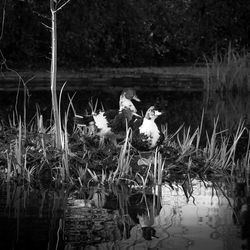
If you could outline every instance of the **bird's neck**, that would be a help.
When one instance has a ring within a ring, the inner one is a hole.
[[[143,122],[140,129],[142,133],[143,132],[152,131],[153,129],[153,131],[157,129],[157,127],[154,121],[155,120],[145,118],[144,117]]]
[[[128,99],[124,97],[121,97],[119,103],[119,111],[122,111],[123,109],[127,109],[126,108],[131,110],[131,111],[136,113],[137,111],[134,105],[131,100]]]

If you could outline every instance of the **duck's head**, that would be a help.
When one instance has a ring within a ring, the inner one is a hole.
[[[159,111],[157,110],[156,110],[155,106],[151,106],[147,111],[145,115],[145,118],[149,120],[155,120],[156,118],[162,114],[163,113]]]
[[[127,108],[134,112],[138,112],[137,111],[132,101],[130,100],[134,100],[140,102],[140,100],[137,96],[135,90],[133,89],[127,88],[129,89],[124,89],[121,95],[120,96],[120,100],[119,102],[120,108],[119,110],[127,109]]]
[[[125,88],[121,94],[121,97],[131,100],[133,99],[134,100],[138,102],[142,101],[137,97],[136,92],[135,90],[130,88],[126,88],[126,90]]]

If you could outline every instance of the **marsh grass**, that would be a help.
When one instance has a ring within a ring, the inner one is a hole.
[[[131,153],[131,143],[130,145],[131,137],[131,128],[127,128],[126,133],[125,141],[121,148],[120,153],[118,159],[118,163],[117,168],[114,172],[113,176],[113,180],[122,178],[126,176],[129,172],[130,168],[130,162],[132,157],[130,153]]]
[[[176,131],[176,132],[171,135],[169,135],[167,131],[164,132],[165,138],[165,143],[179,150],[179,156],[177,160],[177,161],[181,161],[185,158],[187,158],[194,154],[199,155],[200,149],[200,144],[202,133],[203,124],[204,116],[204,110],[203,110],[201,118],[200,124],[192,133],[191,131],[191,127],[185,128],[182,124]]]
[[[70,177],[69,168],[69,156],[70,152],[69,147],[69,141],[67,129],[67,124],[68,118],[67,120],[67,115],[65,115],[64,132],[63,130],[62,137],[62,165],[65,172],[66,178],[68,178]]]
[[[241,164],[241,169],[243,169],[243,173],[245,169],[246,170],[246,174],[249,179],[250,171],[250,135],[249,135],[247,148],[247,152],[244,157],[242,161],[238,161],[239,164]]]
[[[16,161],[17,165],[16,163],[16,167],[15,169],[17,174],[21,174],[22,157],[22,152],[23,148],[22,143],[22,123],[20,118],[18,129],[18,138],[16,139],[15,146],[15,157]]]
[[[137,179],[138,176],[140,179],[139,183],[141,183],[141,185],[139,185],[143,188],[141,189],[146,189],[149,182],[149,177],[151,169],[152,163],[151,161],[150,161],[147,166],[146,175],[143,175],[138,172],[137,172],[135,176],[136,178],[134,179]]]
[[[107,175],[102,169],[101,174],[97,174],[94,170],[93,172],[90,168],[87,168],[87,172],[89,173],[91,177],[88,181],[88,182],[87,186],[89,187],[90,186],[90,182],[92,182],[92,181],[96,183],[96,184],[100,184],[104,185],[105,182],[109,182],[109,181],[111,177],[111,176],[112,175],[108,176]]]
[[[161,185],[162,183],[162,176],[165,165],[165,161],[162,157],[161,153],[157,150],[159,149],[157,147],[155,151],[154,162],[154,184],[157,185]]]
[[[33,166],[29,168],[27,168],[27,155],[25,155],[25,161],[23,169],[24,170],[23,172],[23,176],[25,180],[29,183],[31,183],[32,182],[34,177],[35,177],[36,167],[37,166]]]
[[[42,170],[46,166],[51,170],[53,180],[59,183],[65,183],[76,184],[81,187],[86,187],[93,183],[98,183],[102,185],[106,183],[114,183],[129,182],[138,187],[145,189],[150,185],[162,185],[167,179],[169,174],[175,173],[179,174],[188,173],[206,173],[207,171],[222,172],[228,171],[232,174],[238,169],[245,165],[245,172],[249,167],[249,149],[245,154],[242,160],[235,157],[238,143],[246,129],[243,121],[240,121],[233,135],[229,135],[229,130],[219,130],[218,126],[219,122],[219,116],[214,121],[212,133],[205,132],[205,138],[202,137],[204,133],[203,128],[204,112],[202,113],[200,125],[194,130],[189,127],[180,126],[174,134],[169,134],[167,126],[163,126],[165,139],[163,144],[148,154],[150,158],[143,158],[131,145],[131,129],[127,128],[125,140],[121,147],[112,152],[112,147],[108,144],[101,147],[86,144],[86,137],[92,138],[90,134],[73,130],[72,134],[68,131],[69,115],[72,105],[72,98],[69,98],[69,104],[64,116],[61,129],[61,149],[56,148],[54,140],[55,136],[54,126],[45,127],[42,116],[38,108],[32,122],[24,124],[21,119],[21,116],[17,121],[14,115],[10,120],[10,126],[15,133],[11,132],[10,147],[4,150],[4,154],[6,163],[6,181],[9,182],[20,176],[27,182],[31,183]],[[165,149],[175,154],[174,157],[165,157]],[[112,163],[115,165],[111,168],[106,166]],[[26,136],[24,132],[24,126],[26,126]]]
[[[165,143],[168,147],[178,150],[178,157],[170,163],[168,162],[164,167],[167,171],[171,171],[177,169],[180,171],[188,172],[197,171],[205,173],[209,170],[217,172],[222,171],[229,171],[232,175],[238,167],[240,162],[244,161],[245,170],[248,168],[248,150],[246,150],[244,158],[240,160],[236,158],[236,154],[238,143],[242,136],[247,130],[244,126],[244,121],[240,120],[233,134],[228,130],[218,130],[219,116],[214,121],[212,133],[205,132],[205,139],[201,145],[201,142],[204,112],[203,112],[200,125],[193,133],[190,128],[178,128],[178,133],[174,133],[174,137],[165,133],[167,140]]]
[[[207,163],[209,163],[214,169],[230,170],[232,174],[236,163],[235,158],[236,146],[245,129],[244,124],[242,121],[239,122],[237,130],[230,141],[230,137],[223,137],[223,133],[224,131],[217,132],[217,131],[218,117],[217,119],[214,123],[214,128],[210,140],[207,134],[207,142],[206,146],[203,151],[204,153],[207,157],[205,158]],[[219,143],[217,137],[219,134],[220,138]]]
[[[244,50],[240,52],[236,51],[229,43],[228,51],[224,54],[220,54],[216,52],[212,59],[207,61],[207,72],[205,82],[207,92],[214,91],[222,92],[233,91],[237,91],[243,93],[250,90],[250,55],[248,51]]]
[[[86,165],[86,167],[82,167],[82,166],[78,168],[77,171],[77,178],[81,187],[83,186],[83,182],[87,180],[86,179],[87,169],[88,169]]]
[[[6,179],[7,183],[11,182],[10,181],[11,175],[11,166],[12,164],[11,159],[8,153],[6,153],[7,168]]]
[[[177,140],[178,146],[180,150],[180,156],[178,160],[179,161],[183,158],[191,155],[195,153],[196,152],[196,148],[194,146],[194,142],[198,135],[198,129],[197,129],[192,133],[191,134],[191,129],[189,126],[187,129],[183,128],[182,139],[180,134],[177,134]]]
[[[69,135],[67,130],[70,105],[68,106],[64,118],[63,128],[59,128],[60,130],[61,138],[60,136],[61,149],[54,149],[53,155],[51,157],[51,151],[55,146],[55,131],[58,129],[54,126],[45,128],[43,122],[43,117],[40,113],[38,106],[36,112],[36,113],[32,119],[32,121],[28,123],[22,120],[21,116],[16,120],[17,115],[13,113],[12,118],[9,117],[9,125],[10,129],[9,131],[10,135],[8,136],[10,144],[9,149],[7,149],[6,157],[7,167],[7,175],[6,179],[9,183],[12,177],[22,176],[25,181],[31,182],[34,175],[37,171],[37,166],[44,162],[50,163],[50,158],[59,159],[59,163],[55,168],[52,164],[50,169],[55,169],[57,173],[63,181],[69,181],[70,179],[69,155],[71,154],[69,146]],[[30,160],[34,162],[34,166],[30,166]],[[60,102],[61,100],[61,94],[60,96]]]

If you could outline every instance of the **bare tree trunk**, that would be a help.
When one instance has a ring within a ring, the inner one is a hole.
[[[55,130],[56,142],[56,146],[59,150],[60,149],[62,148],[61,135],[61,122],[60,117],[56,90],[57,70],[57,28],[56,15],[56,11],[55,4],[53,0],[50,0],[50,6],[52,23],[51,32],[52,36],[51,37],[52,41],[51,42],[52,46],[51,65],[51,84],[52,104],[53,111]]]

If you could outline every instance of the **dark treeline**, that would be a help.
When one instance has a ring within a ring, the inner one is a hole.
[[[77,68],[95,66],[163,66],[186,63],[200,62],[204,61],[204,55],[209,56],[216,51],[226,50],[230,42],[235,49],[250,48],[250,1],[244,0],[71,0],[58,14],[58,60],[59,66]],[[45,25],[50,26],[50,19],[49,0],[8,0],[6,6],[6,13],[3,37],[0,43],[0,47],[9,64],[18,67],[41,67],[49,64],[50,51],[51,45],[49,29]]]

